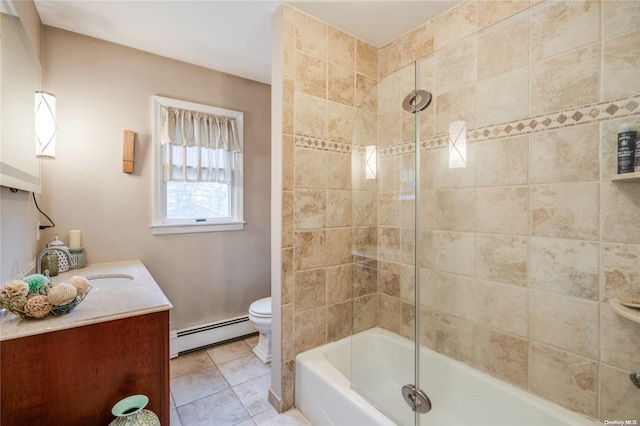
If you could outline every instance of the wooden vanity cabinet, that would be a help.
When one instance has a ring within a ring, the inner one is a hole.
[[[158,415],[162,425],[169,425],[170,394],[169,387],[169,310],[157,312],[4,341],[0,342],[0,423],[4,426],[62,425],[69,426],[106,426],[116,418],[110,413],[113,405],[124,397],[141,393],[150,397],[147,407]]]

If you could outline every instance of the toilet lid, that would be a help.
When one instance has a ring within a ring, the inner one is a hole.
[[[256,301],[251,304],[249,311],[253,314],[260,316],[271,316],[271,297],[267,297]]]

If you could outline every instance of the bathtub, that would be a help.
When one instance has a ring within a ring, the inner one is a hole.
[[[296,358],[295,405],[313,425],[371,426],[376,425],[415,424],[415,414],[408,407],[401,396],[401,387],[412,382],[414,342],[379,328],[374,328],[355,335],[300,354]],[[420,425],[449,426],[517,425],[526,426],[596,425],[596,422],[490,376],[466,365],[422,346],[420,356],[421,381],[420,386],[431,400],[432,411],[418,415]],[[350,382],[352,376],[359,389],[380,405],[374,406],[353,389]],[[352,353],[355,360],[353,370],[351,364]]]

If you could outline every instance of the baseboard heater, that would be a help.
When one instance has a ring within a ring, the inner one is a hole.
[[[211,323],[180,330],[172,330],[170,336],[170,357],[174,358],[182,353],[191,351],[218,343],[256,333],[256,329],[249,320],[248,315],[241,316]]]

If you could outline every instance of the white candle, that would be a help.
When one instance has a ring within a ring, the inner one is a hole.
[[[70,230],[69,233],[69,246],[67,246],[71,249],[74,249],[82,247],[82,237],[81,230]]]

